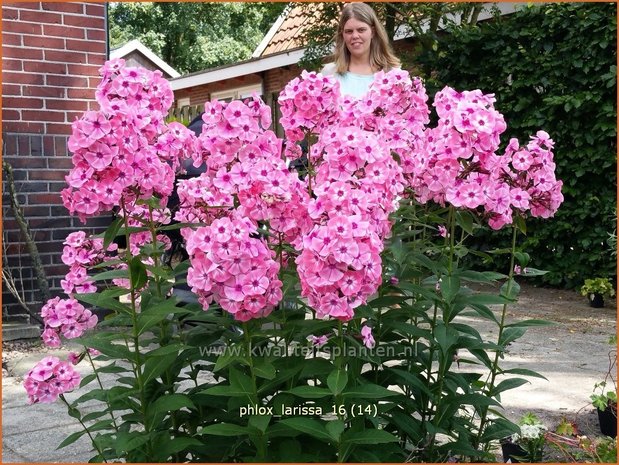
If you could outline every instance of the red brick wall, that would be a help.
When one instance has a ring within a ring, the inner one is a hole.
[[[190,105],[202,105],[208,100],[210,100],[211,93],[214,93],[252,85],[261,83],[261,75],[256,73],[230,79],[179,90],[174,92],[174,96],[176,101],[180,99],[190,97]]]
[[[3,159],[13,166],[18,197],[30,225],[54,293],[58,293],[60,280],[68,270],[60,260],[63,240],[69,232],[83,227],[76,218],[70,218],[62,205],[59,193],[65,186],[64,177],[71,166],[70,155],[67,150],[67,135],[71,133],[70,124],[86,110],[95,108],[94,91],[99,81],[98,70],[106,59],[106,39],[105,6],[101,3],[10,2],[2,4],[2,117]],[[21,270],[27,300],[35,309],[38,299],[29,257],[5,195],[3,199],[3,223],[5,238],[8,242],[7,257],[14,274]],[[3,317],[14,316],[21,312],[10,295],[3,293]],[[108,222],[108,217],[89,221],[86,228],[91,230]],[[3,194],[8,191],[3,185]]]
[[[291,80],[301,75],[302,70],[296,64],[288,66],[269,70],[265,72],[265,94],[267,95],[275,93],[279,94],[290,80]]]

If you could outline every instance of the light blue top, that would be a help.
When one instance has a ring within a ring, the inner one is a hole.
[[[374,79],[374,75],[363,75],[347,72],[343,74],[339,74],[335,72],[335,65],[331,63],[325,66],[321,72],[324,75],[331,75],[340,82],[340,91],[342,95],[346,95],[358,98],[364,97],[367,92],[370,85]]]

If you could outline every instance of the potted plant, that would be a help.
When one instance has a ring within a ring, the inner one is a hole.
[[[617,387],[615,378],[612,376],[615,371],[617,358],[616,347],[608,353],[609,361],[609,366],[604,380],[594,385],[594,389],[591,398],[593,406],[597,408],[601,431],[605,436],[616,437],[617,431]],[[617,336],[610,337],[609,343],[616,345]]]
[[[604,295],[615,296],[615,291],[609,278],[595,278],[593,279],[586,279],[580,290],[582,295],[588,297],[590,307],[599,308],[604,306]]]
[[[541,462],[546,441],[546,427],[535,414],[529,412],[524,415],[518,423],[520,429],[520,433],[516,433],[501,442],[504,462],[517,463],[532,463]]]

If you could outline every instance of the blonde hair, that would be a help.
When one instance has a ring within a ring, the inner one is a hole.
[[[348,20],[353,18],[370,26],[374,33],[370,47],[370,65],[375,69],[387,71],[400,66],[400,60],[395,56],[384,27],[378,18],[374,10],[368,5],[364,3],[349,3],[343,7],[340,17],[335,39],[335,44],[334,60],[337,73],[342,74],[348,71],[350,60],[350,53],[344,41],[343,36],[344,26]]]

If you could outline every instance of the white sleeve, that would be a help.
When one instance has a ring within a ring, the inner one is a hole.
[[[336,66],[335,63],[329,63],[324,66],[320,72],[322,75],[326,76],[330,76],[334,75],[336,70]]]

